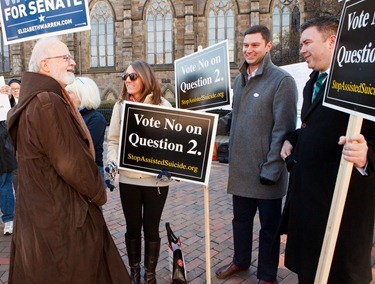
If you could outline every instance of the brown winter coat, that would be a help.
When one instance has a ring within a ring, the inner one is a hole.
[[[8,130],[18,153],[19,171],[19,188],[16,192],[16,202],[15,225],[12,241],[10,265],[9,283],[81,283],[130,283],[129,275],[107,228],[103,216],[98,207],[106,202],[106,192],[97,166],[89,150],[89,139],[62,95],[61,86],[51,77],[36,73],[27,72],[23,75],[19,104],[8,113]]]

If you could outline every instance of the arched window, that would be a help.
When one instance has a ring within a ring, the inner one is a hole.
[[[9,45],[4,45],[2,33],[1,29],[0,32],[0,45],[1,43],[0,50],[0,72],[5,73],[11,72],[10,71],[10,60]]]
[[[115,62],[114,47],[114,25],[113,14],[111,8],[107,2],[103,1],[100,1],[95,4],[90,13],[91,25],[90,43],[91,51],[91,67],[113,67]]]
[[[298,31],[300,23],[300,14],[298,6],[296,0],[275,0],[273,5],[272,22],[273,23],[272,30],[273,52],[273,59],[276,64],[284,64],[296,62],[298,61]]]
[[[229,60],[233,62],[234,60],[234,29],[235,25],[234,20],[234,7],[232,2],[228,0],[215,0],[209,5],[208,18],[208,45],[210,46],[222,41],[226,39],[228,40]]]
[[[149,5],[146,11],[147,33],[147,60],[149,64],[171,64],[173,61],[172,53],[173,49],[172,44],[172,15],[171,8],[167,1],[163,0],[152,0]]]

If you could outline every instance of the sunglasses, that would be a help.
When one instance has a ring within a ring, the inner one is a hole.
[[[126,73],[122,74],[122,80],[124,80],[124,81],[129,77],[131,81],[136,81],[139,76],[140,78],[139,74],[135,73]]]

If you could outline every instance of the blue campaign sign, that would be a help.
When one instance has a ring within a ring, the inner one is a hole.
[[[1,16],[1,21],[4,43],[7,44],[16,43],[48,36],[63,34],[70,32],[76,32],[90,29],[90,23],[88,13],[87,1],[83,0],[0,0]]]

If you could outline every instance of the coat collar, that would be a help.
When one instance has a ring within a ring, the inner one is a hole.
[[[260,76],[262,76],[268,66],[273,65],[272,60],[271,62],[271,57],[269,52],[267,52],[262,61],[259,65],[258,69],[255,73],[254,78]],[[245,85],[246,85],[247,80],[246,79],[248,75],[247,73],[247,69],[249,66],[249,62],[248,64],[245,60],[244,62],[240,67],[240,71],[242,79],[242,84]]]
[[[312,101],[312,97],[314,90],[314,85],[316,81],[319,74],[319,72],[317,71],[313,71],[309,76],[310,76],[310,78],[307,82],[304,88],[303,93],[303,98],[304,100],[301,113],[301,120],[304,121],[315,108],[322,104],[323,96],[323,95],[325,88],[326,80],[323,84],[322,87],[319,92],[318,95],[314,101],[313,103]]]
[[[19,100],[18,104],[9,111],[7,116],[8,126],[8,131],[14,127],[17,123],[19,117],[30,101],[41,92],[52,92],[57,94],[61,99],[65,101],[62,94],[62,88],[60,84],[53,78],[49,76],[38,73],[32,72],[24,72],[21,81],[21,86]]]

